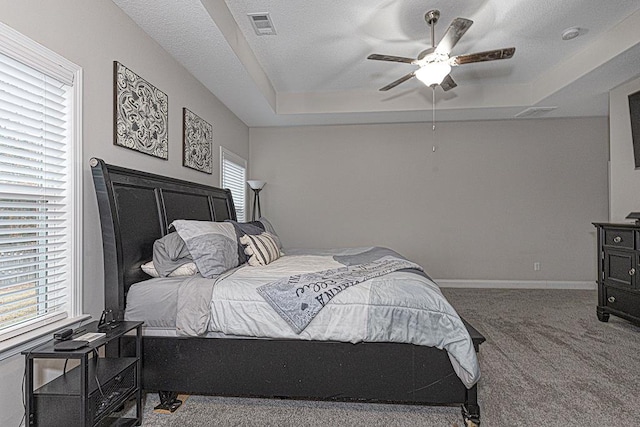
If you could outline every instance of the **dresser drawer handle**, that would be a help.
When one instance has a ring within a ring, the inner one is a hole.
[[[629,271],[629,275],[632,276],[634,276],[636,272],[635,268],[631,268]]]
[[[616,243],[620,243],[622,242],[622,238],[620,236],[616,236],[615,238],[614,236],[613,242]]]
[[[614,296],[609,296],[608,301],[608,302],[613,303],[617,300],[616,299]]]

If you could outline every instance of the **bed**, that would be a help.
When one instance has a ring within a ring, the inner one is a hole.
[[[210,333],[205,336],[186,336],[152,333],[152,327],[143,337],[142,385],[145,390],[160,392],[162,404],[169,408],[177,406],[175,399],[177,393],[234,396],[375,402],[432,405],[460,405],[466,425],[478,425],[480,421],[476,379],[464,382],[456,371],[447,351],[436,347],[397,342],[347,342],[332,340],[293,339],[287,334],[269,339]],[[143,287],[151,278],[140,267],[152,259],[154,242],[169,234],[169,225],[176,220],[216,221],[237,220],[230,191],[106,164],[102,159],[92,158],[90,162],[99,210],[103,244],[105,309],[117,319],[124,319],[128,295],[132,286]],[[484,339],[480,333],[462,319],[475,355]],[[126,341],[118,351],[129,352]]]

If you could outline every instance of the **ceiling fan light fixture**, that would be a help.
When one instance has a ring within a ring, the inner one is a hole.
[[[447,62],[435,62],[431,63],[427,63],[415,72],[415,77],[427,86],[439,85],[451,71],[451,65]]]
[[[516,47],[497,49],[471,54],[450,56],[452,50],[474,21],[463,18],[455,18],[438,44],[435,44],[435,26],[440,16],[439,10],[430,10],[424,17],[431,30],[431,46],[418,54],[417,58],[412,58],[388,55],[374,54],[369,55],[367,59],[411,64],[420,67],[379,89],[381,91],[387,91],[415,77],[427,86],[434,88],[439,84],[444,91],[450,90],[457,86],[450,74],[451,67],[466,64],[512,58]]]

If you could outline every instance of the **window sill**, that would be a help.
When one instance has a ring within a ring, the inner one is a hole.
[[[73,318],[66,318],[28,332],[7,340],[0,342],[0,361],[6,359],[47,341],[52,338],[52,333],[61,329],[71,327],[76,328],[84,321],[92,317],[89,315],[83,315]]]

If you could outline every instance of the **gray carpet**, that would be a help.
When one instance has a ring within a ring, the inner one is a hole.
[[[487,426],[627,426],[638,425],[638,409],[640,402],[640,328],[613,316],[608,323],[598,322],[595,312],[597,291],[550,290],[450,290],[444,292],[456,309],[487,337],[487,342],[482,345],[479,357],[482,374],[479,391],[483,422]]]
[[[479,356],[482,375],[479,386],[482,426],[629,426],[638,424],[640,399],[640,328],[613,316],[608,323],[600,323],[595,316],[596,292],[567,290],[510,290],[444,289],[444,293],[460,314],[486,336],[487,342],[482,345]],[[154,414],[151,408],[159,402],[156,394],[150,394],[145,398],[144,426],[452,426],[463,427],[459,408],[298,401],[191,396],[177,412],[171,415]]]

